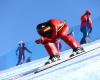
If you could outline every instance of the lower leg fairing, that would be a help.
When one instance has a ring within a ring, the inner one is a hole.
[[[64,42],[66,43],[73,49],[80,47],[82,46],[71,36],[69,35],[65,35],[67,36],[63,36],[61,37]]]
[[[49,55],[50,56],[59,55],[59,52],[56,47],[54,43],[46,43],[48,44],[44,44],[44,46],[47,51]]]

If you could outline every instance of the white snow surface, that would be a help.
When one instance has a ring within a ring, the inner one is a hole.
[[[66,62],[60,64],[45,70],[36,74],[32,73],[30,73],[24,76],[18,75],[21,74],[22,74],[28,71],[30,71],[44,64],[44,62],[49,58],[47,57],[43,58],[32,62],[21,65],[18,66],[10,69],[6,70],[0,72],[0,80],[100,80],[100,48],[98,48],[88,53],[81,56],[75,58]],[[83,46],[85,50],[94,49],[92,48],[100,47],[100,40],[96,40],[98,41],[95,41],[91,43],[84,45]],[[70,49],[71,50],[67,50],[63,52],[62,52],[61,56],[62,58],[66,56],[67,54],[67,57],[70,53],[71,55],[72,50]]]

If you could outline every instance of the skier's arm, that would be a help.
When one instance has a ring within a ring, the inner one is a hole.
[[[16,50],[16,56],[19,49],[19,46]]]
[[[92,21],[90,17],[89,20],[89,27],[92,28]]]
[[[30,53],[32,53],[32,51],[31,51],[25,47],[25,50]]]
[[[90,30],[90,34],[92,31],[92,21],[90,17],[88,19],[88,25]]]
[[[85,21],[86,23],[84,16],[81,17],[81,22],[80,31],[82,32],[84,25]]]
[[[42,37],[42,38],[35,41],[37,44],[44,44],[50,42],[55,42],[55,40],[50,38],[44,37]]]

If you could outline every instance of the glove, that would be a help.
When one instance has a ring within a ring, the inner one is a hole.
[[[38,40],[34,41],[38,44],[42,44],[42,39],[40,39]]]
[[[35,41],[37,44],[45,44],[51,42],[51,43],[55,42],[56,38],[55,40],[51,38],[44,37],[40,39]]]

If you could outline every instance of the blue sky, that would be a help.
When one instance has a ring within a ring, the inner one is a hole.
[[[31,41],[36,45],[32,47],[36,50],[42,50],[42,47],[38,45],[35,44],[34,41],[41,37],[37,34],[36,29],[36,25],[40,23],[53,18],[63,20],[63,21],[66,20],[66,21],[70,27],[74,27],[75,26],[80,25],[80,16],[84,14],[85,10],[89,9],[91,11],[92,15],[93,16],[91,16],[94,21],[100,17],[100,1],[98,0],[0,0],[0,55],[6,54],[8,52],[16,48],[20,40],[24,40],[25,42],[29,42]],[[36,49],[37,48],[39,49]]]

